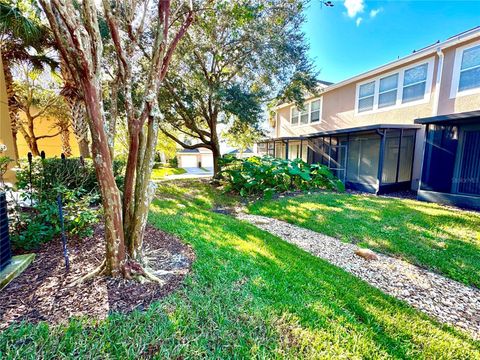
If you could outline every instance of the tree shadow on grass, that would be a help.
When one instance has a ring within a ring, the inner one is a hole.
[[[335,356],[343,354],[355,355],[376,354],[403,358],[424,352],[440,356],[442,351],[432,343],[432,339],[449,341],[448,350],[458,354],[466,354],[465,350],[478,351],[467,335],[438,323],[401,302],[386,295],[342,270],[248,224],[229,217],[193,208],[181,210],[181,224],[177,223],[164,227],[160,207],[154,209],[151,221],[166,230],[176,233],[193,245],[197,253],[196,273],[202,283],[228,297],[231,292],[239,292],[243,294],[233,308],[262,313],[263,320],[276,332],[276,351],[294,354],[295,351],[304,351],[309,355],[326,351]],[[299,349],[281,349],[282,328],[275,330],[275,324],[285,313],[295,315],[303,332],[303,337],[317,340],[310,344],[302,344],[303,339],[298,339]],[[246,310],[240,303],[252,296],[253,300]],[[324,310],[314,311],[311,306],[318,302]],[[314,335],[319,329],[324,335]],[[237,284],[242,283],[239,290]]]
[[[480,213],[453,210],[440,205],[408,200],[357,195],[333,194],[334,193],[263,202],[254,205],[250,208],[253,213],[273,217],[351,242],[355,242],[392,256],[400,257],[412,263],[444,274],[463,283],[480,287]]]
[[[340,358],[420,357],[429,358],[474,358],[480,356],[480,345],[461,332],[438,323],[405,304],[386,295],[344,271],[251,225],[224,215],[213,213],[187,200],[168,199],[154,202],[149,220],[154,226],[178,236],[193,247],[196,254],[193,270],[179,290],[142,311],[135,311],[129,315],[113,314],[103,321],[72,320],[68,326],[47,328],[44,324],[9,329],[0,336],[0,353],[14,353],[20,358],[49,357],[61,354],[83,358],[98,357],[136,358],[141,357],[174,358],[179,357],[226,358],[319,357]]]

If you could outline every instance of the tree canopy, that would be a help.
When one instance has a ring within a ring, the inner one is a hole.
[[[280,99],[301,102],[304,91],[314,91],[317,83],[311,62],[307,57],[308,49],[301,27],[304,20],[302,10],[307,2],[302,0],[283,1],[279,0],[235,0],[225,1],[206,2],[204,10],[198,13],[195,24],[184,39],[172,61],[172,68],[165,80],[165,85],[159,93],[159,101],[165,120],[161,125],[164,132],[182,146],[186,148],[206,147],[212,150],[214,157],[214,170],[217,174],[219,170],[217,159],[220,155],[218,133],[218,124],[240,122],[257,129],[264,120],[265,105],[272,101]],[[183,140],[186,137],[194,139],[194,143],[190,144]],[[182,135],[174,135],[173,130]]]

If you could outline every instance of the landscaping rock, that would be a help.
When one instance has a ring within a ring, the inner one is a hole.
[[[361,257],[367,260],[378,260],[378,258],[376,254],[372,251],[368,249],[358,248],[355,252],[356,255]]]

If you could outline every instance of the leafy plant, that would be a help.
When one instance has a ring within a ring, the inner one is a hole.
[[[98,211],[95,206],[100,203],[100,196],[92,160],[70,159],[45,159],[35,158],[32,163],[31,176],[28,162],[22,162],[20,170],[17,174],[17,188],[25,193],[24,197],[31,196],[33,206],[26,209],[18,206],[10,213],[10,231],[14,247],[28,250],[37,248],[42,244],[49,241],[60,233],[61,229],[58,211],[57,194],[62,196],[65,230],[67,234],[83,237],[91,235],[93,230],[92,225],[97,221]],[[123,175],[124,161],[117,160],[113,163],[118,184],[123,181]]]
[[[56,199],[50,198],[35,199],[34,205],[28,209],[19,209],[17,208],[10,220],[10,229],[12,245],[18,249],[30,250],[38,248],[42,244],[51,240],[61,232],[61,226]],[[58,189],[54,193],[56,194],[60,192],[63,194],[63,210],[65,230],[68,235],[76,235],[82,237],[89,236],[93,233],[92,225],[97,222],[98,214],[98,210],[90,205],[97,200],[92,198],[92,195],[83,195],[76,190]]]
[[[340,191],[344,191],[344,186],[342,182],[334,176],[330,170],[325,166],[320,164],[309,164],[300,159],[290,160],[286,160],[269,157],[251,157],[244,160],[236,158],[232,156],[225,156],[222,160],[222,173],[226,186],[226,190],[237,192],[242,196],[259,195],[270,197],[275,193],[282,192],[299,190],[303,191],[315,189],[324,189]]]
[[[31,179],[33,189],[39,198],[47,197],[52,194],[52,191],[60,186],[66,189],[78,191],[84,193],[94,193],[98,195],[98,184],[92,159],[68,158],[66,159],[54,158],[43,159],[39,158],[34,158],[32,162]],[[17,189],[30,189],[30,171],[28,162],[25,160],[21,162],[20,169],[17,173]],[[113,164],[116,181],[120,185],[123,181],[123,175],[125,164],[124,160],[116,159]],[[56,192],[53,192],[53,196],[56,197]]]

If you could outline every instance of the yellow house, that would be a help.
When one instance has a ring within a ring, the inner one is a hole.
[[[44,151],[47,157],[60,157],[62,152],[62,140],[60,135],[47,138],[42,138],[38,140],[38,147],[40,151]],[[46,117],[40,117],[35,120],[35,134],[37,137],[47,135],[52,135],[58,132],[58,128],[52,128],[52,124],[54,124],[54,119]],[[30,150],[28,145],[23,136],[19,133],[17,136],[17,142],[19,157],[22,158],[26,158],[28,153]],[[74,136],[72,131],[70,131],[70,141],[69,141],[72,152],[72,156],[77,157],[79,156],[79,151],[78,144]],[[20,119],[23,120],[26,116],[22,111],[20,114]]]
[[[15,160],[14,144],[11,129],[11,123],[8,108],[8,98],[6,88],[5,77],[3,67],[3,62],[0,53],[0,131],[0,145],[5,145],[7,150],[0,155],[9,157]],[[44,151],[47,157],[59,157],[62,152],[62,144],[61,135],[51,137],[38,139],[38,146],[40,151]],[[53,135],[59,131],[52,127],[53,119],[45,117],[39,117],[35,122],[35,132],[36,136]],[[18,152],[20,158],[25,158],[30,150],[27,143],[22,135],[18,132],[17,139]],[[72,156],[79,156],[79,151],[78,144],[72,132],[70,132],[70,144],[72,151]],[[5,181],[10,182],[14,181],[14,171],[8,170],[5,176]],[[20,112],[20,119],[25,119],[25,114]],[[13,162],[10,169],[14,164]]]

